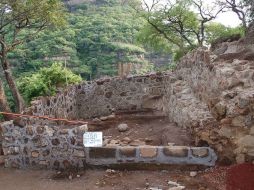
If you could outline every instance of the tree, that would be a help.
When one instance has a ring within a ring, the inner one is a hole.
[[[252,22],[253,22],[254,14],[254,1],[252,0],[243,0],[246,6],[250,8],[248,9],[250,13],[250,17]]]
[[[24,109],[24,102],[18,90],[12,75],[10,64],[8,58],[8,54],[14,50],[17,46],[23,43],[28,39],[35,37],[39,32],[49,26],[63,24],[64,20],[64,9],[61,3],[57,0],[2,0],[0,3],[0,46],[0,56],[2,68],[7,82],[15,101],[17,111],[20,112]]]
[[[200,0],[182,0],[178,1],[168,0],[167,1],[153,0],[151,5],[145,0],[143,0],[143,6],[145,10],[136,9],[141,15],[141,16],[145,18],[148,23],[138,36],[138,39],[147,44],[152,44],[150,40],[154,41],[159,40],[159,43],[155,43],[155,46],[158,47],[158,44],[163,44],[165,47],[165,39],[169,43],[166,47],[178,56],[187,53],[191,49],[196,47],[205,45],[206,41],[206,28],[209,23],[216,18],[218,14],[222,12],[224,8],[223,6],[218,7],[217,3],[209,6]],[[154,37],[144,36],[147,34]],[[143,36],[141,35],[146,34]]]
[[[239,26],[234,28],[225,26],[222,24],[214,22],[213,22],[208,25],[207,24],[206,30],[206,34],[207,42],[210,44],[214,43],[215,41],[225,39],[229,37],[238,36],[239,36],[239,38],[244,36],[244,31],[243,27]]]
[[[248,5],[242,0],[222,0],[224,1],[219,1],[220,6],[225,6],[225,8],[237,14],[237,15],[239,19],[242,23],[243,29],[244,27],[245,32],[247,32],[248,25],[247,22],[247,18],[249,14],[249,12]]]
[[[7,102],[6,96],[5,96],[3,84],[1,80],[0,81],[0,110],[8,112],[10,111],[10,109]]]
[[[218,14],[222,12],[225,7],[224,5],[219,6],[219,8],[214,2],[213,4],[209,6],[205,5],[204,4],[202,0],[192,0],[193,4],[194,4],[198,11],[199,16],[198,21],[199,19],[199,27],[198,32],[195,32],[196,34],[199,45],[199,46],[203,46],[204,41],[206,36],[205,37],[206,24],[211,21],[215,19],[218,15]]]
[[[194,12],[189,10],[190,5],[188,1],[179,1],[175,2],[167,1],[167,4],[160,4],[160,0],[154,0],[151,5],[144,0],[142,8],[144,7],[145,10],[135,9],[147,22],[145,26],[141,31],[138,36],[138,41],[146,45],[151,46],[157,50],[158,50],[162,47],[171,53],[180,50],[185,53],[190,49],[196,48],[195,40],[196,36],[194,32],[198,30],[198,23],[197,16]]]

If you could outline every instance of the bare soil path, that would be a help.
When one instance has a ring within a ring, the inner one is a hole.
[[[79,173],[80,177],[76,178],[76,173],[72,180],[68,179],[68,175],[64,176],[61,178],[56,178],[56,171],[30,170],[22,170],[8,169],[0,167],[0,189],[3,190],[70,190],[143,190],[152,188],[165,190],[169,190],[168,180],[173,181],[185,186],[185,190],[223,190],[223,187],[219,184],[223,183],[223,179],[217,179],[219,183],[214,185],[207,180],[212,180],[210,173],[200,173],[195,177],[190,177],[190,172],[178,171],[117,171],[109,172],[105,170],[89,170]]]

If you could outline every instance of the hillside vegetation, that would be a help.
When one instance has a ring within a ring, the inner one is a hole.
[[[138,17],[133,9],[127,5],[123,5],[120,1],[110,1],[92,2],[88,1],[84,3],[68,6],[69,10],[67,17],[67,24],[62,28],[46,30],[40,33],[37,38],[26,42],[10,55],[16,75],[26,75],[30,72],[35,71],[44,66],[48,66],[57,61],[66,62],[68,67],[77,74],[82,76],[83,79],[91,79],[103,76],[112,76],[117,74],[117,63],[145,63],[144,59],[138,58],[147,52],[142,47],[135,45],[135,36],[144,23],[143,19]]]

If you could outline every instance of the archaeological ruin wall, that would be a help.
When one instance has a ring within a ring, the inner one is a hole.
[[[45,115],[57,118],[80,119],[94,118],[108,115],[115,111],[125,110],[130,111],[140,111],[146,109],[161,109],[160,100],[162,99],[164,87],[162,81],[165,74],[158,73],[160,74],[155,74],[143,76],[134,76],[121,79],[119,78],[111,78],[85,82],[76,86],[72,86],[68,89],[60,93],[53,97],[44,97],[34,101],[32,106],[26,112],[35,115]]]
[[[248,36],[236,42],[225,42],[212,52],[204,48],[197,49],[189,53],[179,62],[175,71],[166,73],[160,73],[143,76],[134,76],[123,78],[112,78],[86,82],[71,87],[53,97],[45,97],[35,100],[26,113],[34,115],[42,115],[59,118],[77,119],[81,120],[91,118],[106,116],[118,111],[141,111],[147,109],[160,110],[180,127],[190,128],[197,146],[205,147],[209,146],[215,150],[218,156],[218,162],[226,164],[252,162],[254,157],[254,45],[249,40],[247,44],[245,39],[252,39]],[[24,129],[7,122],[1,125],[3,137],[3,148],[6,160],[8,167],[20,162],[22,166],[31,165],[62,166],[69,165],[84,165],[88,158],[82,143],[82,130],[77,126],[65,129],[61,124],[54,124],[38,121],[26,122]],[[206,159],[210,156],[216,161],[211,150],[200,150],[200,158]],[[140,161],[141,150],[128,150],[136,156],[130,160]],[[120,156],[119,150],[114,149],[112,154]],[[167,156],[156,147],[156,151],[162,156]],[[156,153],[150,160],[160,159]],[[179,150],[173,153],[173,157],[177,157]],[[189,155],[194,156],[189,152],[184,156]],[[5,125],[11,129],[6,130]],[[59,165],[56,161],[60,160]],[[180,152],[184,152],[181,148]]]

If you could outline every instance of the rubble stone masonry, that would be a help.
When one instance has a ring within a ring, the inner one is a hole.
[[[178,63],[175,72],[159,73],[142,76],[134,76],[123,78],[112,78],[86,82],[71,87],[53,97],[45,97],[37,99],[27,111],[28,114],[74,119],[85,119],[109,115],[113,112],[121,110],[138,111],[145,109],[154,109],[162,111],[181,127],[190,128],[195,138],[196,146],[209,146],[215,149],[220,162],[228,164],[235,163],[250,162],[254,161],[254,49],[253,34],[253,28],[247,37],[236,42],[225,42],[220,45],[212,52],[204,48],[199,48],[189,53]],[[3,149],[8,165],[13,165],[12,160],[17,158],[18,162],[13,163],[33,164],[43,166],[62,166],[70,164],[82,165],[86,158],[82,143],[82,130],[77,127],[70,129],[64,129],[59,125],[53,126],[35,122],[20,129],[8,122],[1,124],[2,132]],[[166,156],[171,155],[172,151],[166,149],[162,151],[156,148],[152,150],[139,149],[140,155],[149,159],[158,156],[158,151]],[[130,158],[138,152],[128,148],[117,152]],[[186,151],[181,150],[173,155],[188,156]],[[96,157],[96,152],[91,151],[88,158]],[[66,156],[71,159],[65,160]]]

